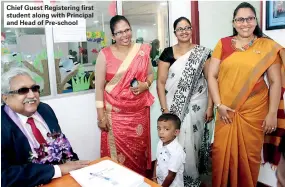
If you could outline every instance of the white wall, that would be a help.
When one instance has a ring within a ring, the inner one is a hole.
[[[170,44],[171,46],[177,43],[177,40],[175,35],[174,34],[173,24],[176,19],[183,16],[187,18],[191,21],[191,1],[187,0],[178,0],[176,1],[169,1],[169,26],[170,40]]]
[[[85,94],[76,93],[72,96],[61,97],[54,99],[49,99],[43,98],[42,101],[48,104],[52,107],[55,112],[59,122],[60,127],[70,141],[72,146],[74,150],[78,155],[80,159],[88,160],[92,160],[96,159],[100,157],[100,135],[99,130],[97,126],[97,117],[95,105],[95,96],[94,92]]]
[[[200,33],[200,44],[213,50],[216,44],[217,44],[218,40],[224,37],[229,36],[233,34],[232,29],[232,21],[233,13],[235,9],[238,5],[245,1],[199,1],[199,11]],[[257,15],[258,21],[260,16],[260,1],[249,1],[255,7]]]

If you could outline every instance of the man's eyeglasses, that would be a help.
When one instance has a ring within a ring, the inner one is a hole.
[[[24,95],[30,92],[28,91],[31,90],[33,91],[31,92],[38,92],[39,94],[40,90],[40,86],[38,85],[34,85],[30,88],[24,87],[17,90],[7,92],[9,93],[7,94],[15,94]]]
[[[235,18],[234,21],[236,23],[241,24],[245,22],[246,20],[247,23],[251,23],[256,20],[256,17],[246,17],[248,18],[238,17],[240,18]]]
[[[129,28],[127,29],[126,29],[123,31],[119,31],[115,33],[114,32],[114,36],[121,36],[125,33],[128,33],[132,30]]]
[[[191,26],[187,26],[183,28],[180,27],[175,30],[175,32],[189,31],[193,28]]]

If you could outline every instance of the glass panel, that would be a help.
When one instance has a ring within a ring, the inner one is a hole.
[[[93,6],[93,11],[81,10],[75,14],[93,14],[93,18],[86,18],[86,28],[87,42],[74,42],[54,43],[55,62],[55,66],[57,79],[57,91],[59,94],[64,93],[76,92],[83,91],[95,88],[94,79],[95,81],[94,73],[96,61],[99,51],[106,46],[110,45],[112,40],[111,37],[111,33],[109,27],[109,22],[112,16],[116,15],[116,1],[101,1],[77,2],[71,1],[73,2],[56,2],[56,5],[63,5],[67,6],[71,5],[74,6],[78,5]]]
[[[4,28],[4,21],[1,21],[1,73],[8,71],[11,67],[24,67],[29,69],[33,74],[35,80],[41,87],[41,96],[45,96],[50,95],[50,87],[48,65],[46,46],[45,33],[44,28]],[[4,12],[2,9],[1,17],[4,18]],[[3,3],[5,2],[2,2],[2,8],[4,4]]]
[[[152,45],[152,50],[150,54],[153,66],[156,67],[158,58],[160,54],[164,48],[169,47],[169,41],[168,18],[168,6],[167,1],[123,1],[123,12],[124,16],[128,19],[131,25],[133,33],[133,38],[135,42],[140,43],[146,43]]]

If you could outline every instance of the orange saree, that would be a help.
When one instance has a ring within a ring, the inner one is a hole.
[[[280,102],[277,115],[278,124],[278,128],[273,132],[269,134],[265,135],[265,137],[263,149],[263,153],[264,163],[268,162],[269,163],[273,165],[277,166],[281,157],[281,154],[278,149],[281,139],[285,134],[285,115],[284,100],[285,98],[283,98],[285,91],[285,52],[283,52],[283,54],[282,59],[277,59],[282,61],[280,62],[284,65],[282,65],[281,70],[281,82],[282,86]],[[285,50],[284,48],[283,51]]]
[[[135,78],[140,81],[146,81],[148,74],[148,67],[150,63],[149,57],[150,47],[147,45],[135,44],[124,61],[121,61],[114,56],[109,47],[102,50],[106,58],[107,68],[106,79],[108,82],[105,87],[104,96],[104,102],[110,126],[109,132],[102,131],[101,136],[101,157],[108,156],[129,168],[144,176],[146,171],[148,169],[149,169],[151,161],[150,134],[150,107],[154,101],[154,98],[148,90],[138,95],[133,94],[130,89],[130,84],[133,78]]]
[[[270,66],[275,63],[281,46],[277,44],[272,40],[264,38],[260,38],[256,39],[251,47],[245,51],[234,51],[231,45],[231,36],[220,40],[211,57],[221,60],[220,68],[218,78],[219,90],[222,103],[236,111],[234,114],[230,113],[233,121],[230,125],[226,125],[220,120],[219,113],[217,116],[214,141],[212,149],[212,160],[213,166],[212,183],[213,187],[224,187],[228,186],[235,187],[239,186],[250,187],[255,187],[257,182],[261,160],[261,154],[264,138],[262,124],[268,112],[269,104],[269,96],[268,88],[262,76]]]

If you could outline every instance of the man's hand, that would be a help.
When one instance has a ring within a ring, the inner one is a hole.
[[[90,163],[90,161],[69,161],[71,162],[67,162],[64,164],[59,165],[62,175],[62,176],[67,174],[71,171],[75,170],[80,169],[89,165]]]

